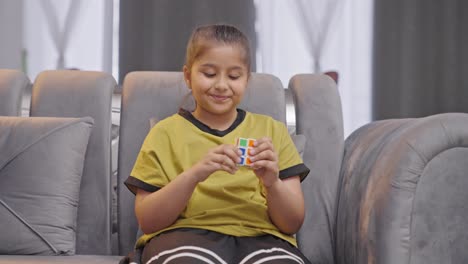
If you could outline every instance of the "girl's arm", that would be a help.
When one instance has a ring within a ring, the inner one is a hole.
[[[141,189],[137,190],[135,201],[135,213],[140,227],[145,234],[156,232],[169,226],[175,221],[186,206],[198,182],[196,175],[191,170],[187,170],[174,179],[174,180],[156,192],[148,192]]]
[[[271,139],[267,138],[263,138],[256,141],[254,152],[251,159],[253,162],[252,167],[255,173],[260,179],[267,191],[267,203],[269,216],[271,220],[278,228],[282,232],[288,234],[293,234],[297,232],[303,223],[305,214],[303,193],[300,184],[299,176],[290,177],[283,180],[279,179],[278,156],[273,147]]]
[[[153,233],[170,226],[174,223],[185,208],[192,195],[198,183],[203,181],[214,172],[218,170],[223,170],[232,174],[236,173],[237,167],[236,163],[239,162],[241,153],[234,145],[220,145],[207,153],[205,157],[188,170],[185,171],[179,175],[172,181],[156,192],[148,192],[138,188],[135,201],[135,213],[140,227],[145,234]]]
[[[305,215],[303,194],[301,189],[299,175],[282,180],[278,179],[277,181],[267,188],[267,200],[268,212],[271,220],[283,233],[290,234],[296,233],[300,228],[304,220],[304,215]]]

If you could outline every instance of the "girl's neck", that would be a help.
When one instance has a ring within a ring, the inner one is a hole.
[[[216,114],[207,113],[207,112],[202,113],[198,111],[195,110],[192,114],[195,118],[204,124],[213,129],[220,130],[218,131],[223,131],[227,129],[233,124],[237,117],[237,108],[233,111],[222,115]]]

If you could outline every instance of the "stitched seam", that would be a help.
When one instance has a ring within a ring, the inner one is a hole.
[[[43,139],[53,134],[57,131],[64,129],[80,122],[86,122],[90,124],[92,124],[91,119],[85,118],[77,118],[77,120],[65,123],[48,131],[48,132],[41,136],[36,139],[35,141],[28,144],[21,149],[14,153],[7,159],[6,160],[4,164],[0,164],[0,171],[19,155]]]
[[[24,219],[10,207],[1,199],[0,200],[0,204],[1,204],[13,215],[19,220],[26,226],[42,240],[46,243],[55,254],[58,254],[59,252],[43,235],[32,227],[29,223],[27,223],[25,219]]]

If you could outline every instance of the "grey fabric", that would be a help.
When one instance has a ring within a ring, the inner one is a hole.
[[[184,99],[189,90],[186,86],[181,72],[132,72],[127,75],[123,84],[120,129],[118,172],[119,220],[118,225],[120,245],[119,249],[120,254],[126,254],[133,249],[137,230],[137,223],[134,213],[134,197],[123,183],[130,174],[142,143],[150,128],[150,118],[161,120],[177,112],[180,106],[185,104]],[[270,115],[279,120],[285,122],[286,117],[284,91],[279,78],[266,74],[253,74],[250,81],[244,100],[241,105],[245,110]]]
[[[0,69],[0,116],[17,116],[21,115],[21,111],[22,99],[23,92],[30,84],[28,77],[23,73],[19,71],[15,70],[5,69]]]
[[[75,254],[75,234],[80,185],[85,155],[93,122],[91,118],[41,118],[19,117],[0,117],[0,190],[0,254],[47,255],[63,255]]]
[[[468,244],[468,216],[466,203],[468,199],[468,193],[465,188],[468,184],[468,148],[464,147],[446,149],[436,156],[426,165],[416,189],[411,217],[411,238],[410,243],[412,264],[439,263],[453,264],[458,263],[465,263],[468,259],[468,253],[466,249]]]
[[[292,77],[289,84],[294,99],[296,122],[296,132],[305,136],[307,140],[303,158],[304,162],[311,170],[308,177],[303,181],[302,186],[305,198],[306,214],[304,223],[297,235],[299,247],[312,263],[334,263],[335,223],[340,165],[342,159],[344,143],[343,126],[341,103],[336,84],[330,77],[320,74],[300,74]]]
[[[414,119],[399,119],[374,122],[357,130],[347,139],[341,173],[342,183],[340,190],[337,224],[337,263],[351,264],[356,263],[464,263],[468,257],[466,250],[467,241],[468,215],[466,208],[466,190],[468,165],[466,157],[468,144],[468,114],[456,113],[449,113]]]
[[[120,124],[118,168],[118,195],[119,199],[118,203],[119,211],[118,227],[119,239],[119,253],[125,255],[132,250],[135,242],[135,233],[137,229],[137,224],[133,209],[134,197],[126,188],[123,183],[130,173],[133,167],[138,152],[145,137],[149,130],[149,120],[154,117],[158,119],[162,119],[176,112],[178,108],[182,103],[183,98],[189,91],[186,87],[181,73],[163,72],[131,72],[125,78],[122,90]],[[157,98],[164,99],[158,101]]]
[[[101,72],[75,71],[46,71],[39,74],[34,83],[31,99],[30,116],[51,116],[74,117],[89,116],[93,118],[95,123],[89,142],[90,142],[86,156],[80,192],[80,201],[78,210],[77,249],[77,254],[111,254],[111,195],[111,107],[112,94],[116,84],[112,76]]]
[[[275,76],[269,74],[253,73],[249,81],[249,83],[243,99],[238,108],[240,108],[250,112],[268,115],[279,121],[280,121],[286,124],[286,104],[284,88],[280,80]]]
[[[395,0],[391,1],[374,1],[373,50],[372,66],[373,78],[372,104],[374,120],[394,118],[421,117],[446,112],[468,112],[468,79],[466,75],[468,71],[468,53],[465,49],[468,45],[468,36],[466,28],[468,24],[468,1],[462,0],[428,1],[422,0]]]
[[[21,264],[25,263],[46,264],[52,264],[56,263],[65,264],[84,264],[82,263],[91,264],[114,264],[119,263],[119,260],[123,257],[117,256],[110,256],[88,255],[62,256],[25,256],[11,255],[9,256],[0,256],[0,264]]]
[[[306,137],[303,135],[297,135],[293,134],[295,135],[291,135],[291,137],[295,146],[301,157],[302,158],[303,158],[306,145],[306,141],[307,141]]]

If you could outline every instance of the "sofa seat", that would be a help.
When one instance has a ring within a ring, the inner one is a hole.
[[[124,256],[116,256],[94,255],[85,255],[63,256],[43,256],[9,255],[0,255],[0,264],[16,264],[20,263],[43,264],[59,263],[74,264],[103,264],[110,263],[114,264],[118,263]]]

